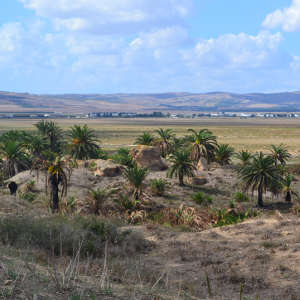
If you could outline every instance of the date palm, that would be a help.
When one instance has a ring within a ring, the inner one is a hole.
[[[158,134],[159,138],[158,137],[157,142],[160,148],[161,156],[164,157],[165,157],[170,153],[171,149],[171,140],[174,136],[173,130],[171,129],[164,129],[160,128],[160,129],[154,131]]]
[[[71,170],[69,166],[68,167],[67,162],[58,157],[55,161],[49,164],[48,169],[48,184],[50,187],[51,206],[52,210],[53,213],[58,211],[59,209],[59,193],[61,198],[67,195],[67,190],[69,179],[71,174]]]
[[[239,167],[242,167],[250,163],[250,162],[252,158],[252,153],[247,150],[243,150],[239,151],[239,152],[235,154],[235,156],[239,161]]]
[[[231,163],[231,157],[233,156],[234,152],[234,148],[227,144],[220,144],[222,145],[218,145],[218,146],[215,153],[215,158],[216,162],[220,164],[222,166],[227,165]]]
[[[61,152],[61,140],[63,135],[62,130],[55,122],[42,120],[35,124],[35,126],[38,130],[38,131],[42,136],[47,138],[49,142],[50,150],[51,151],[57,153]]]
[[[5,177],[9,178],[15,176],[18,172],[29,168],[30,164],[30,161],[28,156],[25,152],[22,143],[12,140],[6,140],[5,142],[1,142],[0,145],[0,156],[1,156],[3,160],[3,164],[2,166]]]
[[[291,174],[287,174],[283,181],[282,186],[282,190],[285,194],[285,201],[290,202],[292,201],[292,197],[294,194],[297,198],[298,196],[297,192],[293,189],[292,185],[294,180],[294,178]]]
[[[135,200],[139,200],[140,196],[142,195],[143,189],[143,183],[146,177],[148,172],[147,168],[139,167],[134,161],[133,165],[125,168],[124,173],[125,178],[127,179],[130,185],[133,189],[133,193]]]
[[[81,125],[75,125],[71,128],[71,132],[69,135],[71,138],[70,149],[71,155],[75,160],[79,159],[80,160],[87,160],[87,159],[95,157],[96,154],[99,148],[97,144],[97,138],[94,130],[90,129],[87,125],[79,126]]]
[[[148,132],[144,132],[143,134],[138,137],[137,138],[135,142],[136,144],[141,145],[145,145],[149,146],[153,144],[155,140],[154,136],[152,134]]]
[[[188,129],[188,132],[192,132],[191,139],[193,145],[192,156],[193,160],[197,163],[199,162],[200,158],[205,158],[209,164],[215,157],[215,153],[217,149],[217,140],[216,136],[213,135],[212,132],[207,129],[203,129],[198,132],[192,129]]]
[[[263,208],[263,194],[274,185],[281,185],[282,181],[282,171],[279,167],[274,164],[274,160],[272,156],[264,154],[261,152],[255,155],[254,155],[250,163],[244,166],[239,169],[239,174],[241,179],[244,183],[246,189],[251,189],[252,192],[257,191],[258,193],[258,206]]]
[[[287,162],[291,157],[291,155],[288,151],[287,147],[282,144],[281,144],[277,146],[275,145],[271,145],[270,149],[271,151],[271,156],[273,157],[275,165],[282,164],[280,165],[285,166]]]
[[[196,168],[194,164],[194,162],[191,157],[191,152],[185,149],[180,149],[170,155],[169,160],[172,164],[167,173],[168,178],[173,178],[173,175],[174,176],[179,179],[179,184],[180,186],[184,186],[184,178],[185,176],[189,177],[193,177],[194,175],[193,171],[197,169]]]

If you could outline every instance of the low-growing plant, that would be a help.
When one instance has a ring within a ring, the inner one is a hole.
[[[126,194],[119,194],[119,197],[115,199],[115,201],[117,204],[120,210],[130,211],[130,212],[135,210],[139,201],[135,200],[135,198],[130,196]]]
[[[210,196],[202,192],[198,192],[194,194],[191,197],[194,202],[200,205],[208,206],[212,204],[213,202],[213,198]]]
[[[26,192],[34,192],[35,182],[36,181],[32,180],[27,183],[26,184],[24,190]]]
[[[237,202],[241,203],[242,202],[248,202],[249,200],[249,198],[245,193],[241,192],[237,192],[233,195],[233,199]]]
[[[258,216],[258,212],[255,210],[245,210],[247,211],[241,210],[236,210],[232,209],[232,210],[221,209],[216,212],[217,216],[217,220],[215,224],[213,225],[216,227],[220,227],[234,224],[243,222],[244,221],[249,218]]]
[[[82,256],[88,256],[101,257],[104,253],[105,243],[109,243],[109,248],[113,254],[119,253],[119,255],[127,255],[132,254],[145,248],[147,244],[143,238],[136,234],[129,231],[119,230],[118,225],[109,222],[95,217],[89,217],[87,218],[78,216],[71,219],[59,216],[44,218],[33,218],[30,216],[23,216],[21,217],[11,216],[0,219],[0,241],[5,245],[9,245],[18,248],[24,248],[29,246],[34,248],[43,250],[54,256],[63,255],[73,256],[77,251],[80,244],[80,252]],[[120,251],[116,251],[118,247]]]
[[[153,194],[157,195],[158,196],[163,196],[164,192],[165,192],[166,186],[168,183],[167,181],[161,178],[157,179],[153,179],[151,182],[151,187]]]
[[[231,200],[230,201],[229,206],[232,210],[233,209],[236,207],[236,203],[234,199],[233,199]]]
[[[117,163],[123,165],[127,166],[128,167],[132,167],[133,165],[133,159],[128,148],[122,147],[123,148],[118,149],[117,153],[112,156],[112,160]]]
[[[89,202],[92,208],[93,213],[97,215],[99,215],[101,210],[103,209],[103,205],[105,201],[106,201],[108,197],[116,192],[116,190],[110,189],[112,190],[104,189],[99,189],[95,190],[91,190],[90,192],[90,195]]]
[[[27,201],[32,202],[37,198],[37,195],[36,194],[32,192],[28,192],[24,191],[25,192],[19,191],[18,194],[19,198],[23,199]]]
[[[90,169],[88,170],[95,171],[97,168],[97,163],[93,161],[91,163],[90,161],[88,168]]]

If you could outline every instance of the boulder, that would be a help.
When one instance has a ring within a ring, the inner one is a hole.
[[[114,163],[112,160],[105,160],[99,159],[94,161],[96,163],[96,167],[95,176],[113,177],[120,176],[122,173],[122,166]]]
[[[204,176],[194,176],[196,177],[192,177],[189,179],[189,183],[192,185],[204,185],[208,183],[208,179]]]
[[[150,146],[141,145],[137,147],[133,149],[132,149],[130,153],[139,166],[145,167],[152,171],[162,171],[167,169],[169,167],[163,161],[160,155],[160,152],[158,148]]]
[[[206,159],[202,158],[201,157],[197,165],[197,170],[200,171],[204,171],[208,170],[208,164]]]

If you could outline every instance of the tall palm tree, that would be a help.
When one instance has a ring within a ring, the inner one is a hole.
[[[167,176],[171,178],[174,176],[179,179],[179,184],[180,186],[184,186],[184,178],[185,176],[189,177],[193,177],[194,175],[193,171],[197,169],[196,168],[193,161],[191,157],[191,152],[185,149],[180,149],[182,150],[178,150],[172,154],[170,156],[169,160],[172,164],[167,173]]]
[[[212,132],[207,129],[203,129],[198,132],[192,129],[187,129],[189,130],[187,131],[192,133],[191,138],[191,140],[193,144],[192,157],[197,164],[201,157],[205,158],[207,161],[209,163],[214,160],[215,154],[215,152],[217,148],[217,140],[216,136],[213,135]]]
[[[271,151],[271,156],[273,157],[275,165],[278,165],[279,163],[283,166],[285,166],[287,162],[291,157],[291,155],[288,151],[287,147],[282,144],[281,144],[277,146],[275,145],[271,145],[270,149]]]
[[[15,176],[19,171],[24,170],[29,168],[30,162],[28,155],[25,152],[22,144],[19,142],[11,140],[6,140],[5,142],[1,142],[0,145],[0,154],[3,160],[3,169],[5,176],[9,178]]]
[[[263,194],[274,185],[276,184],[280,185],[282,181],[282,170],[274,164],[274,160],[272,156],[265,154],[261,152],[255,155],[254,155],[250,163],[244,166],[239,169],[239,174],[242,181],[244,182],[246,189],[251,189],[253,193],[256,189],[258,193],[258,206],[263,208]]]
[[[42,135],[33,135],[29,134],[25,139],[24,143],[23,143],[25,148],[27,149],[33,158],[41,157],[43,153],[49,149],[49,145],[47,142],[46,138],[41,136]]]
[[[137,138],[135,142],[136,144],[141,145],[146,145],[148,146],[153,144],[155,140],[154,136],[150,133],[148,132],[144,132],[143,134],[138,137]]]
[[[233,156],[234,152],[234,148],[227,144],[219,144],[217,148],[215,154],[215,158],[216,162],[220,164],[222,166],[227,165],[231,163],[231,157]]]
[[[63,134],[62,129],[55,122],[51,121],[48,121],[42,120],[35,124],[35,126],[38,130],[38,131],[42,136],[47,138],[49,142],[50,147],[50,151],[57,153],[61,152],[61,141]]]
[[[61,198],[65,196],[66,196],[69,179],[71,174],[71,170],[65,161],[61,160],[61,158],[57,157],[55,161],[51,163],[50,164],[48,168],[48,183],[50,187],[51,205],[52,211],[53,213],[58,211],[59,209],[59,188],[61,188],[60,193]]]
[[[97,143],[97,138],[94,130],[90,129],[86,124],[82,126],[78,125],[74,125],[71,129],[71,133],[69,135],[71,138],[71,142],[70,147],[71,151],[71,155],[75,160],[79,159],[80,160],[87,160],[87,159],[95,157],[99,148],[99,147]]]
[[[175,135],[172,129],[164,129],[160,128],[160,129],[154,131],[158,134],[159,138],[158,137],[157,142],[160,148],[161,156],[164,157],[170,153],[171,147],[171,140]]]
[[[126,168],[125,167],[124,174],[125,178],[126,178],[133,189],[133,194],[136,200],[138,200],[142,194],[143,190],[143,183],[146,177],[148,172],[147,168],[140,167],[135,163],[133,163],[133,165]]]
[[[243,150],[239,151],[239,152],[235,154],[235,156],[239,161],[239,166],[242,167],[250,163],[250,162],[252,158],[252,153],[247,150]]]

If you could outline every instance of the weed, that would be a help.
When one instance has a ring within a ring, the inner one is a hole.
[[[168,185],[167,181],[161,178],[157,179],[153,179],[151,182],[151,187],[153,194],[157,195],[158,196],[163,196],[163,195],[165,191],[167,183]]]
[[[191,197],[194,202],[200,205],[208,206],[212,204],[213,202],[213,198],[210,196],[202,192],[198,192],[194,194]]]
[[[241,203],[242,202],[247,202],[249,201],[249,197],[245,194],[242,192],[237,192],[233,195],[233,199],[237,202]]]

